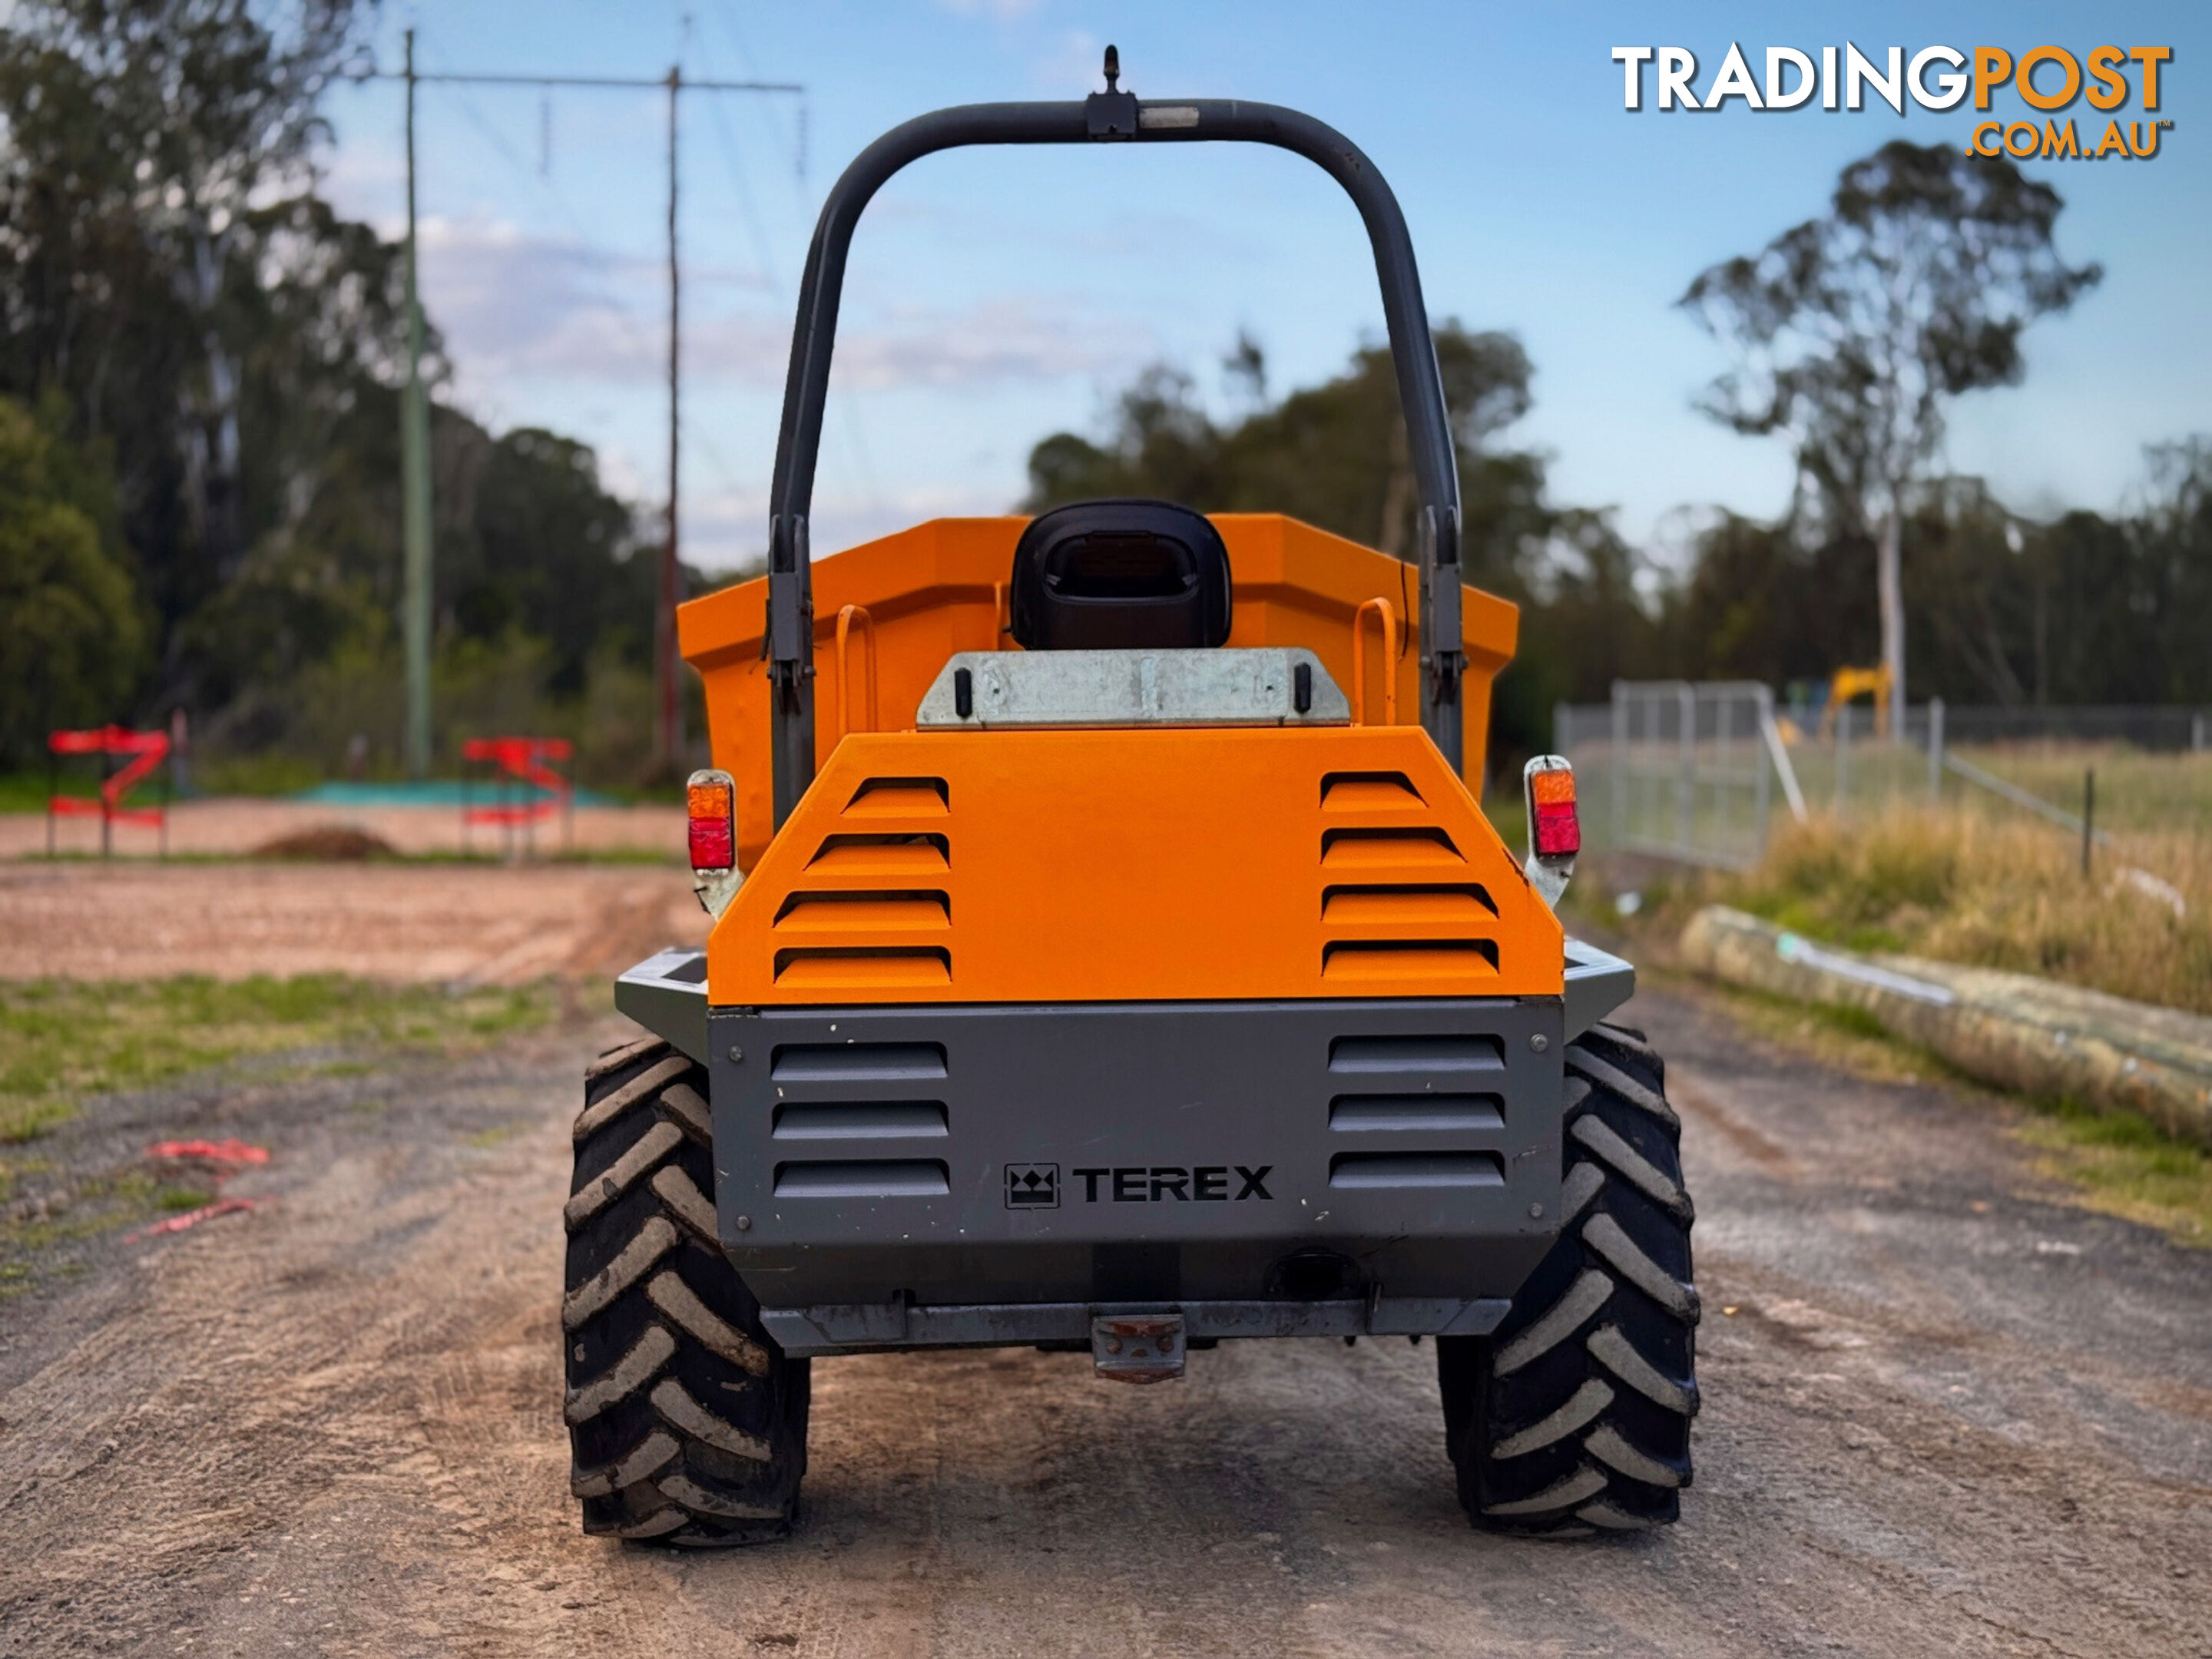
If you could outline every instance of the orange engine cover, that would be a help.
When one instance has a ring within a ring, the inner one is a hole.
[[[711,933],[708,989],[716,1006],[1560,994],[1563,934],[1462,782],[1418,726],[855,732],[840,744]]]

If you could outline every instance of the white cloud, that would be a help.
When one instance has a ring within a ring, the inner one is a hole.
[[[1011,496],[1004,490],[940,484],[893,491],[866,498],[818,494],[811,517],[811,543],[818,558],[939,517],[994,516],[1007,512]],[[685,495],[682,533],[688,561],[704,566],[721,580],[735,571],[752,574],[765,556],[767,513],[765,494],[732,490],[693,490]]]
[[[834,374],[847,386],[878,389],[910,386],[972,387],[1091,374],[1126,356],[1131,328],[1098,313],[1017,296],[983,300],[957,311],[907,307],[887,314],[878,324],[840,335]]]
[[[1000,23],[1017,21],[1033,14],[1038,9],[1039,0],[937,0],[939,9],[955,15],[964,17],[984,17]]]
[[[620,385],[656,383],[665,372],[665,306],[659,262],[607,253],[575,242],[544,239],[507,222],[438,218],[423,221],[421,230],[425,297],[464,385],[526,376]],[[1130,334],[1145,332],[1075,304],[1002,296],[956,310],[897,307],[842,330],[836,360],[836,381],[849,388],[975,388],[1090,374],[1127,356]],[[726,383],[773,389],[781,385],[788,362],[789,324],[781,309],[774,313],[726,311],[687,319],[683,343],[686,377],[696,384]]]
[[[509,222],[432,217],[421,221],[419,232],[425,301],[464,379],[535,372],[568,373],[589,379],[640,379],[652,372],[658,332],[645,319],[649,263],[532,234]]]

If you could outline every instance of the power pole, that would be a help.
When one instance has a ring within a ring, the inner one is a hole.
[[[403,629],[407,696],[406,764],[410,778],[427,778],[433,757],[430,684],[432,530],[428,406],[421,371],[424,327],[418,289],[415,120],[416,77],[414,66],[414,30],[405,33],[405,140],[407,173],[407,234],[404,264],[406,322],[406,375],[402,400],[401,473],[403,500],[404,604]]]
[[[416,73],[413,59],[414,30],[405,33],[406,61],[403,72],[370,71],[364,79],[405,80],[407,106],[408,226],[406,274],[410,342],[407,391],[403,404],[402,466],[407,589],[405,612],[410,713],[410,769],[416,776],[426,775],[429,761],[430,523],[428,415],[419,371],[423,326],[416,283],[414,107],[416,87],[421,83],[536,88],[543,94],[556,88],[665,90],[668,99],[667,265],[669,280],[668,380],[669,395],[668,518],[656,590],[654,750],[663,770],[675,770],[684,741],[675,611],[683,598],[679,556],[680,270],[678,258],[678,113],[681,94],[691,91],[804,94],[804,85],[787,82],[685,80],[676,65],[660,80],[590,76],[538,76],[491,73]]]
[[[667,79],[668,100],[667,162],[667,261],[669,288],[668,356],[668,507],[655,621],[656,714],[654,726],[655,757],[661,772],[672,775],[679,769],[684,740],[675,610],[684,597],[678,538],[680,412],[680,270],[678,257],[678,106],[683,85],[680,65],[672,65]]]

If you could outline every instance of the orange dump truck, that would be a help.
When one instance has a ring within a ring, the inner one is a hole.
[[[622,977],[617,1003],[648,1032],[593,1065],[577,1125],[563,1322],[574,1482],[587,1530],[679,1543],[744,1543],[788,1529],[802,1480],[811,1361],[848,1353],[1013,1345],[1088,1353],[1099,1376],[1141,1383],[1181,1377],[1189,1353],[1234,1338],[1432,1339],[1448,1449],[1478,1526],[1532,1532],[1637,1529],[1675,1516],[1695,1402],[1688,1203],[1659,1061],[1638,1033],[1603,1021],[1633,989],[1629,964],[1566,939],[1553,909],[1578,847],[1571,770],[1546,756],[1525,775],[1534,846],[1516,859],[1480,810],[1490,684],[1515,646],[1515,609],[1461,584],[1455,456],[1403,216],[1374,167],[1338,133],[1295,111],[1221,100],[1143,100],[1110,86],[1080,102],[968,106],[909,121],[862,153],[830,194],[805,270],[775,477],[769,573],[683,607],[683,653],[704,678],[714,763],[690,783],[692,864],[714,924],[706,951],[668,951]],[[1422,508],[1419,568],[1278,515],[1216,515],[1146,500],[1079,502],[1036,517],[939,520],[812,562],[806,525],[846,250],[866,201],[901,166],[958,144],[1213,142],[1267,143],[1313,159],[1351,193],[1373,241]]]

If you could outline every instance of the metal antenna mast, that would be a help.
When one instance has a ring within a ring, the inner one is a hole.
[[[545,92],[558,88],[665,91],[668,100],[667,264],[669,284],[668,359],[668,516],[656,587],[654,753],[663,771],[678,769],[684,740],[675,610],[684,596],[678,550],[680,416],[680,267],[678,258],[678,106],[685,91],[801,95],[806,88],[798,82],[686,79],[677,64],[661,79],[588,76],[544,76],[494,73],[418,73],[414,67],[414,30],[406,30],[404,68],[399,72],[370,71],[363,79],[405,81],[407,102],[408,235],[405,266],[409,337],[407,379],[402,407],[403,533],[405,553],[404,616],[408,685],[408,761],[412,775],[426,775],[430,760],[431,526],[427,398],[420,375],[423,328],[416,285],[415,214],[416,171],[414,137],[415,94],[417,84],[526,87]]]

